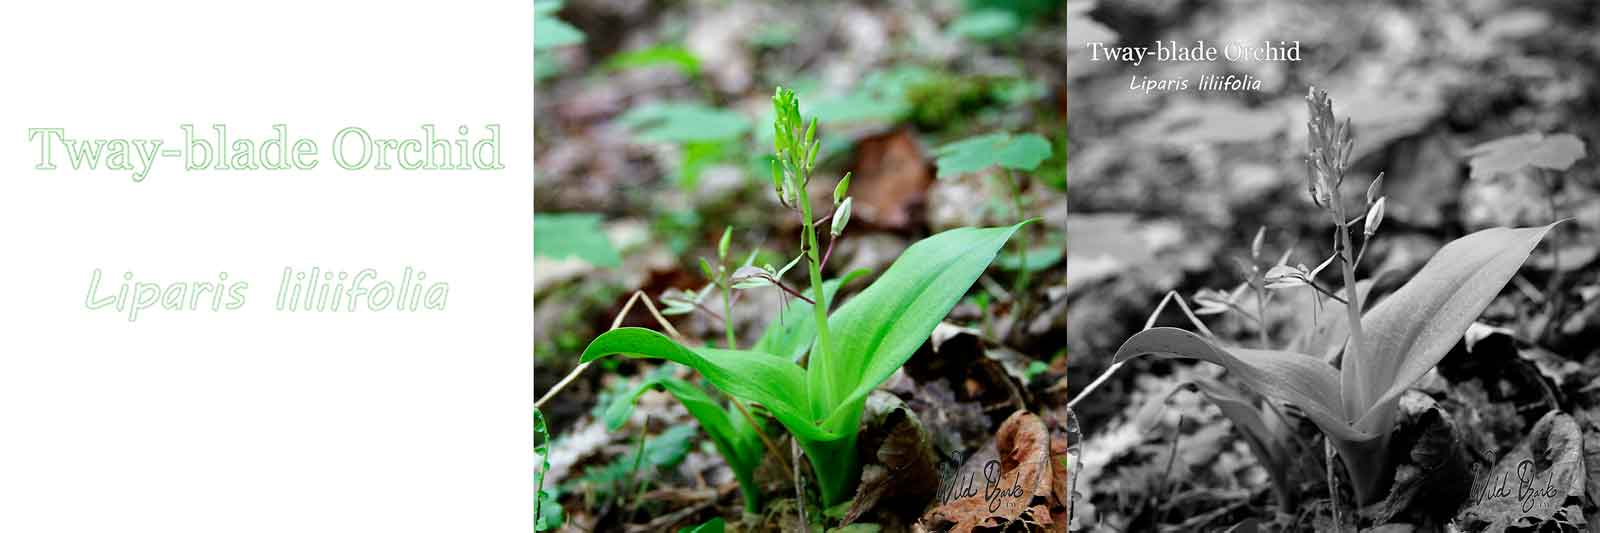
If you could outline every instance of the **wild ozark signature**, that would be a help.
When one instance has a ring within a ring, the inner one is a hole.
[[[1567,487],[1571,485],[1572,476],[1579,464],[1572,462],[1553,463],[1546,471],[1538,472],[1532,459],[1524,459],[1517,464],[1515,469],[1507,468],[1495,470],[1475,483],[1468,502],[1471,507],[1491,500],[1514,498],[1522,512],[1531,512],[1535,507],[1551,508],[1560,506],[1564,502]]]
[[[991,513],[996,511],[1008,501],[1023,503],[1034,496],[1028,488],[1037,486],[1041,473],[1049,474],[1049,466],[1040,462],[1023,464],[1002,475],[999,459],[992,459],[984,463],[981,473],[975,469],[966,471],[946,465],[939,469],[940,485],[938,496],[941,505],[952,501],[980,495]],[[1032,472],[1025,479],[1023,473]]]

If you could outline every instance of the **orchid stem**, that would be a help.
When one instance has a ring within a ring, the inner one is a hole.
[[[1340,257],[1341,269],[1346,295],[1345,306],[1347,311],[1350,333],[1350,344],[1344,357],[1345,365],[1362,365],[1361,351],[1366,349],[1361,321],[1362,303],[1357,292],[1355,270],[1357,265],[1352,250],[1349,228],[1339,223],[1345,218],[1345,210],[1342,202],[1336,198],[1330,203],[1335,225],[1336,250]],[[1367,406],[1375,398],[1366,398],[1363,390],[1357,386],[1355,399],[1358,406]],[[1356,374],[1361,375],[1361,370],[1358,366]]]
[[[732,294],[731,283],[724,282],[722,289],[724,304],[724,315],[723,326],[727,349],[732,350],[737,350],[737,340],[734,325],[732,319]]]
[[[1018,231],[1018,268],[1019,272],[1013,292],[1018,295],[1018,301],[1017,312],[1019,316],[1024,312],[1028,302],[1027,288],[1029,284],[1030,273],[1028,269],[1027,258],[1030,245],[1029,233],[1025,227]],[[1021,221],[1024,217],[1024,202],[1019,183],[1010,169],[1002,166],[1001,168],[1005,175],[1017,219]],[[1017,323],[1022,323],[1019,319]]]
[[[1330,503],[1336,532],[1342,525],[1342,521],[1340,516],[1336,474],[1334,461],[1335,455],[1331,442],[1324,440],[1325,461],[1327,474],[1327,482],[1329,489]]]

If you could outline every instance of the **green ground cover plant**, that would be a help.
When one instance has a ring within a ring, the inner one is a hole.
[[[774,190],[785,206],[799,213],[803,221],[799,245],[809,284],[808,291],[792,291],[803,302],[808,301],[813,337],[805,325],[779,334],[788,340],[773,340],[766,350],[738,350],[730,336],[726,348],[687,345],[659,332],[642,328],[616,328],[592,340],[579,359],[585,364],[610,355],[670,360],[694,369],[716,388],[737,400],[758,404],[795,438],[811,465],[824,507],[847,501],[861,473],[854,446],[867,395],[905,363],[993,261],[1004,244],[1023,224],[990,228],[959,228],[934,235],[910,245],[874,282],[830,313],[831,299],[821,273],[828,254],[818,237],[821,224],[829,223],[829,234],[836,238],[849,221],[848,179],[835,189],[833,213],[818,216],[806,191],[818,156],[817,120],[803,121],[798,99],[793,92],[779,87],[774,97],[774,161],[771,168]],[[740,271],[727,276],[725,264],[703,267],[709,275],[731,288]],[[769,267],[746,272],[742,279],[762,278],[781,286],[781,272]],[[790,357],[796,345],[808,347],[803,367]],[[726,257],[726,246],[719,246],[720,255]]]

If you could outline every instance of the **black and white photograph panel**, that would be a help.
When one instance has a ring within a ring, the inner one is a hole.
[[[1585,531],[1596,526],[1600,483],[1600,304],[1600,17],[1595,2],[1506,0],[1359,2],[1229,0],[1209,2],[1068,2],[1068,277],[1069,407],[1084,435],[1071,480],[1074,531]]]

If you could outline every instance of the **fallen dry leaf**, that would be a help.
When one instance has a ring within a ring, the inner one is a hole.
[[[890,229],[903,229],[911,225],[913,210],[924,203],[927,190],[933,179],[932,169],[920,146],[910,130],[903,128],[861,139],[857,145],[850,196],[855,198],[855,216],[874,226]]]
[[[936,457],[929,432],[915,414],[894,394],[881,390],[872,392],[867,401],[863,424],[868,430],[862,444],[870,449],[875,447],[877,463],[865,465],[862,481],[841,523],[847,525],[854,523],[865,513],[882,504],[888,509],[898,511],[921,508],[932,497],[939,482]]]
[[[1585,521],[1581,508],[1587,483],[1580,428],[1570,415],[1552,410],[1537,422],[1526,439],[1473,484],[1468,504],[1455,518],[1464,531],[1505,531],[1513,527],[1540,530],[1541,526],[1556,527],[1560,525],[1583,526]]]
[[[1058,472],[1054,462],[1057,455],[1065,455],[1065,441],[1059,446],[1060,454],[1055,453],[1051,434],[1037,415],[1024,411],[1017,411],[1002,424],[994,439],[992,450],[988,447],[975,454],[941,485],[940,499],[943,503],[928,511],[919,522],[932,531],[959,533],[1006,530],[1019,525],[1025,530],[1065,531],[1063,494],[1066,488],[1055,486],[1065,481],[1064,471]]]

